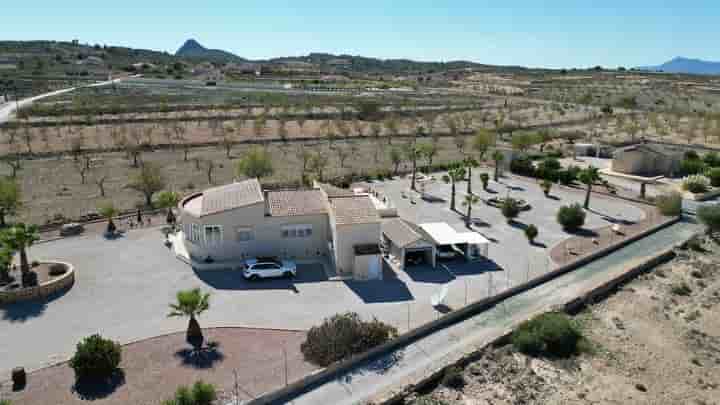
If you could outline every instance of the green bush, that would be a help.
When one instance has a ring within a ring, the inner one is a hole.
[[[102,338],[99,333],[85,338],[77,345],[76,352],[69,362],[69,366],[75,371],[76,380],[86,379],[97,380],[105,380],[111,377],[118,369],[121,359],[121,348],[120,344],[111,340]]]
[[[580,351],[580,343],[583,337],[580,331],[572,322],[568,316],[560,313],[546,313],[523,323],[518,328],[511,336],[511,341],[514,347],[519,351],[529,355],[543,355],[557,357],[568,357],[577,353]]]
[[[342,314],[338,314],[324,320],[322,324],[311,328],[301,346],[301,350],[306,360],[319,366],[325,367],[335,362],[340,361],[373,348],[390,340],[397,336],[397,329],[376,319],[369,321],[362,321],[357,313],[350,312]]]
[[[562,170],[557,173],[558,180],[561,184],[566,185],[570,185],[577,181],[579,173],[581,169],[576,166],[569,166],[566,170]]]
[[[526,227],[524,231],[526,236],[528,240],[532,243],[538,235],[538,229],[535,225],[531,224]]]
[[[466,382],[461,369],[454,366],[452,366],[445,369],[441,383],[445,386],[451,388],[459,390],[463,388],[466,384]]]
[[[546,180],[553,182],[558,181],[558,174],[562,167],[558,159],[550,157],[543,160],[538,166],[536,173],[537,177]]]
[[[683,175],[692,175],[702,173],[706,170],[707,166],[702,160],[696,159],[686,159],[680,162],[680,170]]]
[[[707,191],[710,187],[710,180],[706,177],[698,174],[685,177],[682,181],[682,185],[683,189],[692,193],[703,193]]]
[[[0,405],[12,405],[12,402],[10,400],[4,399],[2,400],[0,400]]]
[[[711,151],[713,152],[710,152],[704,156],[703,160],[707,166],[712,167],[719,167],[720,165],[720,156],[717,152]]]
[[[512,160],[510,164],[510,171],[515,174],[525,176],[531,177],[535,177],[535,168],[532,162],[529,158],[524,157],[520,157]]]
[[[689,296],[692,292],[692,290],[688,284],[684,282],[681,282],[683,283],[673,285],[671,288],[671,292],[676,295],[685,296]]]
[[[211,405],[217,398],[217,394],[214,385],[200,381],[194,383],[192,387],[182,386],[177,389],[173,399],[167,400],[163,402],[163,405]]]
[[[518,201],[509,197],[502,200],[501,211],[503,215],[507,220],[509,222],[518,216],[521,210],[520,205]]]
[[[707,170],[706,175],[709,178],[711,186],[716,187],[720,187],[720,167],[714,167],[716,168],[711,168]]]
[[[682,197],[680,193],[676,192],[671,192],[671,193],[663,195],[656,197],[656,204],[659,210],[663,215],[668,216],[675,217],[680,215],[682,211]]]
[[[711,234],[720,231],[720,205],[712,204],[714,205],[704,205],[700,207],[697,211],[697,215],[701,223],[705,225],[708,233]]]
[[[579,229],[585,224],[586,214],[582,206],[578,203],[567,206],[564,206],[559,209],[557,215],[557,222],[567,231],[575,231]]]

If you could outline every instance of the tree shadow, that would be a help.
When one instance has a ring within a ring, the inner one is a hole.
[[[533,241],[532,241],[529,243],[533,246],[545,249],[547,248],[547,245],[541,242]]]
[[[402,280],[395,278],[390,279],[366,281],[356,281],[348,280],[344,281],[347,287],[352,291],[365,303],[403,302],[415,300],[407,286]]]
[[[575,236],[582,237],[597,237],[598,233],[596,231],[589,229],[583,228],[567,232]]]
[[[225,356],[220,350],[220,342],[208,342],[206,346],[198,349],[190,347],[179,350],[175,353],[175,357],[180,358],[182,366],[191,367],[197,369],[210,369],[214,367],[216,363],[224,361]]]
[[[83,400],[96,400],[105,398],[111,395],[120,387],[126,383],[124,370],[118,369],[108,380],[81,379],[76,381],[71,390],[78,395]]]
[[[30,301],[18,302],[6,305],[2,309],[2,320],[13,322],[24,322],[32,318],[35,318],[43,315],[49,303],[64,296],[71,288],[67,288],[54,293],[43,299],[32,300]]]
[[[498,191],[496,191],[492,189],[488,188],[489,189],[483,190],[489,194],[498,194]]]
[[[440,284],[445,284],[455,279],[455,277],[447,271],[441,268],[433,268],[428,265],[419,265],[415,266],[406,266],[405,271],[414,282]]]
[[[443,303],[433,307],[436,311],[442,314],[446,314],[452,312],[453,310],[451,307]]]
[[[514,220],[510,220],[509,222],[508,220],[508,225],[514,228],[519,229],[524,231],[525,230],[528,228],[528,225],[524,223]]]

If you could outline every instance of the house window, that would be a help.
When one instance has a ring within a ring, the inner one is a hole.
[[[312,225],[287,225],[282,228],[282,238],[306,238],[312,236]]]
[[[250,228],[238,228],[237,231],[237,241],[240,242],[248,242],[254,240],[254,233],[252,229]]]
[[[205,235],[205,243],[208,245],[213,245],[218,243],[222,241],[223,237],[222,232],[222,227],[219,225],[207,225],[204,227]]]

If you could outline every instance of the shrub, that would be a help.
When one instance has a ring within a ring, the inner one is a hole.
[[[543,191],[543,192],[546,197],[550,195],[550,193],[553,184],[552,181],[545,179],[547,180],[543,180],[540,185]]]
[[[559,357],[568,357],[579,352],[580,347],[579,344],[583,337],[581,333],[568,316],[558,313],[546,313],[532,319],[521,324],[518,328],[511,336],[511,341],[513,345],[517,350],[529,355],[543,355]]]
[[[562,185],[569,185],[577,181],[578,176],[581,169],[576,166],[569,166],[566,170],[562,170],[557,172],[558,180]]]
[[[192,387],[182,386],[177,389],[173,399],[167,400],[163,402],[163,405],[211,405],[217,398],[217,394],[214,385],[200,381],[194,383]]]
[[[96,334],[82,340],[77,346],[76,352],[70,360],[69,365],[74,371],[77,380],[83,379],[104,380],[112,376],[117,370],[121,360],[121,348],[120,344],[111,340],[102,338],[100,335]]]
[[[720,187],[720,167],[716,167],[707,170],[706,175],[709,178],[711,186],[716,187]]]
[[[487,190],[488,185],[490,177],[488,173],[481,173],[480,175],[480,179],[482,183],[483,187],[483,190]]]
[[[12,405],[11,401],[6,399],[2,399],[4,400],[0,400],[0,405]]]
[[[684,160],[700,160],[700,158],[697,152],[693,150],[687,150],[683,155]]]
[[[712,204],[714,205],[704,205],[700,207],[697,211],[697,215],[701,223],[705,225],[708,233],[711,234],[720,231],[720,205]]]
[[[301,346],[301,350],[306,360],[314,364],[325,367],[337,361],[343,360],[357,354],[361,353],[386,342],[397,336],[397,329],[376,319],[369,321],[362,321],[357,313],[350,312],[342,314],[338,314],[324,320],[322,324],[311,328]]]
[[[676,192],[672,192],[668,194],[656,197],[656,204],[659,210],[663,215],[668,216],[679,216],[682,211],[682,197],[680,193]]]
[[[716,167],[720,166],[720,156],[717,152],[711,151],[713,152],[710,152],[704,156],[703,160],[707,166],[712,167]]]
[[[501,211],[504,217],[510,222],[519,215],[520,211],[520,205],[518,201],[512,198],[508,197],[503,200],[501,207]]]
[[[462,370],[455,366],[452,366],[445,369],[441,383],[445,386],[451,388],[459,390],[463,388],[466,384],[465,378],[462,373]]]
[[[702,160],[696,159],[686,159],[680,162],[680,170],[683,175],[692,175],[702,173],[706,170],[706,164]]]
[[[576,231],[584,225],[586,217],[586,214],[581,204],[577,203],[568,206],[564,206],[559,209],[557,215],[557,220],[559,224],[561,224],[566,231]]]
[[[707,177],[700,175],[691,175],[686,177],[682,181],[682,187],[683,189],[692,193],[702,193],[707,191],[710,187],[710,181]]]
[[[532,243],[538,235],[538,229],[535,225],[531,224],[531,225],[527,226],[524,231],[526,236],[528,240]]]
[[[689,296],[692,292],[692,290],[687,283],[683,282],[682,283],[673,285],[671,288],[671,292],[676,295],[685,296]]]
[[[539,164],[536,171],[537,177],[543,179],[548,180],[553,182],[558,180],[558,173],[562,168],[562,167],[558,159],[554,158],[548,157]]]
[[[525,157],[520,157],[512,160],[510,164],[510,170],[512,173],[524,176],[533,177],[535,176],[535,168],[532,162],[529,158]]]

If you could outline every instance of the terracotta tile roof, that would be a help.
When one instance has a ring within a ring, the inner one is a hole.
[[[279,191],[269,192],[267,197],[270,216],[295,216],[304,215],[323,214],[327,212],[325,201],[322,193],[318,190],[293,190],[289,191]]]
[[[365,196],[355,196],[349,197],[334,198],[330,199],[330,207],[334,214],[336,224],[340,225],[355,224],[376,223],[380,223],[380,218],[376,209],[369,197]]]
[[[202,197],[202,205],[200,215],[203,216],[210,215],[226,211],[245,206],[256,204],[264,201],[263,193],[260,185],[257,179],[252,179],[208,189],[203,192]]]
[[[382,233],[398,247],[403,248],[423,239],[423,237],[407,222],[401,219],[393,219],[382,224]]]

